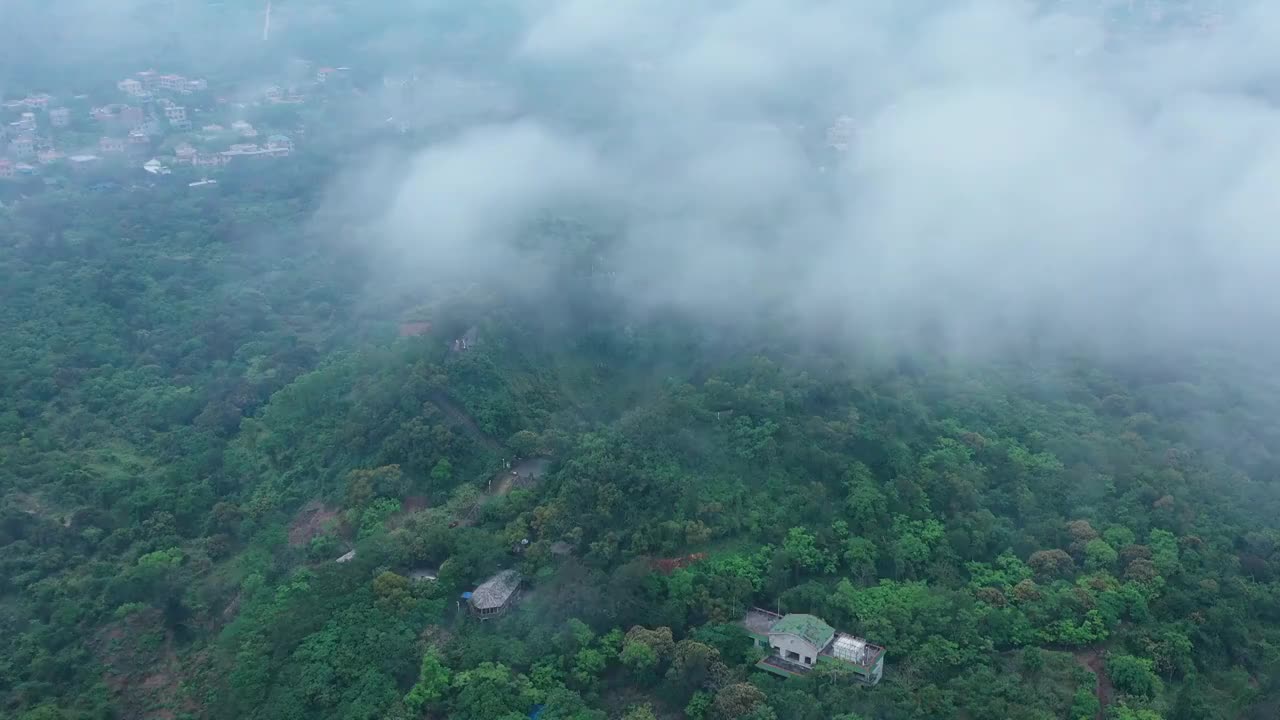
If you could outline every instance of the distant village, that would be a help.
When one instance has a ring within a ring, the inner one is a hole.
[[[50,186],[77,174],[139,171],[158,177],[189,169],[183,176],[193,188],[217,185],[216,171],[229,165],[252,162],[278,162],[292,154],[307,131],[301,124],[288,127],[257,127],[245,118],[262,116],[267,109],[303,106],[330,97],[336,88],[351,88],[349,67],[318,67],[296,60],[301,66],[289,75],[306,79],[300,84],[272,85],[231,100],[211,91],[207,80],[146,69],[120,80],[100,97],[84,95],[61,97],[43,93],[0,102],[0,183],[42,176]],[[1212,34],[1222,22],[1222,11],[1190,5],[1176,18],[1162,2],[1134,0],[1122,15],[1109,17],[1106,39],[1074,49],[1078,58],[1109,52],[1112,43],[1123,43],[1131,34],[1155,28],[1190,28]],[[820,171],[856,149],[867,118],[842,113],[815,138],[826,153],[819,162]],[[383,78],[385,87],[409,88],[419,80],[415,72],[411,79]],[[408,132],[412,124],[395,113],[385,123],[402,134]],[[795,129],[807,132],[802,124]]]
[[[36,94],[0,102],[0,182],[45,175],[51,185],[58,176],[92,171],[139,171],[154,175],[169,175],[177,167],[190,167],[203,174],[234,163],[274,161],[291,156],[295,149],[295,137],[305,134],[305,128],[259,128],[242,118],[251,106],[304,105],[315,92],[350,73],[348,68],[320,67],[306,85],[268,87],[249,103],[233,102],[210,93],[207,80],[145,70],[117,82],[107,104],[97,105],[103,99],[84,95],[70,97]],[[212,185],[217,182],[206,177],[188,184],[193,187]]]

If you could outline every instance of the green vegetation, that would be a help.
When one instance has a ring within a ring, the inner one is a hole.
[[[899,363],[799,343],[777,330],[744,331],[733,343],[701,341],[701,329],[673,317],[631,318],[565,263],[565,294],[552,313],[497,293],[386,299],[371,292],[366,267],[302,221],[316,209],[301,185],[242,178],[209,193],[48,194],[0,214],[0,291],[5,342],[0,384],[0,716],[20,718],[523,718],[538,704],[545,719],[1082,718],[1105,712],[1107,718],[1275,718],[1280,696],[1280,493],[1275,486],[1276,400],[1264,375],[1203,358],[962,364],[919,356]],[[734,623],[752,604],[810,615],[888,648],[885,681],[871,689],[825,667],[789,681],[752,670],[759,652]],[[503,567],[518,567],[530,581],[527,593],[503,619],[477,624],[459,610],[457,595]],[[514,454],[553,458],[540,483],[491,493],[489,481]],[[664,575],[648,561],[694,553],[707,557]],[[432,322],[423,336],[396,338],[400,320]],[[480,341],[463,353],[450,342],[473,326]],[[418,568],[438,570],[436,581],[413,579]]]

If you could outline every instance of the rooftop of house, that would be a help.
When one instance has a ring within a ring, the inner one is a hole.
[[[491,577],[474,590],[470,600],[473,606],[479,609],[497,608],[505,604],[518,587],[522,579],[519,571],[509,569],[500,572]]]
[[[883,647],[869,643],[863,639],[843,633],[837,632],[834,640],[829,647],[824,650],[822,654],[869,669],[873,666],[884,652]]]
[[[788,614],[774,624],[768,633],[773,634],[792,634],[800,637],[820,649],[825,647],[836,633],[833,628],[818,617],[807,614]]]
[[[747,613],[742,622],[745,629],[754,634],[760,636],[767,635],[771,629],[782,617],[782,615],[759,608],[751,608]]]

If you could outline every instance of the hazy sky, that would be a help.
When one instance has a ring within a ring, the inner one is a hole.
[[[580,84],[549,89],[557,103],[598,107],[603,126],[587,132],[550,112],[464,132],[423,151],[394,193],[388,236],[429,267],[487,272],[519,261],[511,242],[521,223],[542,209],[590,198],[625,217],[616,283],[638,306],[675,306],[697,313],[751,313],[767,307],[845,319],[853,331],[912,334],[921,323],[939,322],[955,342],[971,346],[1034,330],[1119,342],[1178,334],[1208,340],[1211,329],[1252,327],[1280,311],[1280,255],[1271,236],[1280,221],[1280,117],[1274,92],[1280,61],[1280,5],[1241,1],[1213,30],[1151,30],[1103,12],[1116,3],[898,0],[744,0],[712,3],[683,0],[553,0],[522,3],[524,33],[503,59],[518,66],[583,78]],[[859,131],[843,157],[820,153],[824,126],[843,113],[855,118]]]

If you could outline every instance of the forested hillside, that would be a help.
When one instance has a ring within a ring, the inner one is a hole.
[[[1273,719],[1280,713],[1280,531],[1275,384],[1265,375],[1205,354],[1119,359],[1044,357],[1005,362],[886,356],[845,344],[817,345],[770,326],[715,332],[678,316],[628,315],[571,259],[560,263],[560,294],[538,305],[491,287],[388,296],[357,255],[305,221],[317,202],[300,185],[243,178],[212,194],[63,192],[16,204],[0,215],[0,327],[4,327],[0,415],[0,715],[26,720],[124,718],[526,718],[667,718],[781,720],[961,718]],[[812,614],[888,648],[884,681],[869,688],[833,671],[784,680],[753,669],[759,652],[736,624],[749,606]],[[526,592],[504,618],[483,624],[467,617],[458,595],[508,566],[527,577]],[[511,458],[548,457],[547,473],[533,483],[493,486]]]

